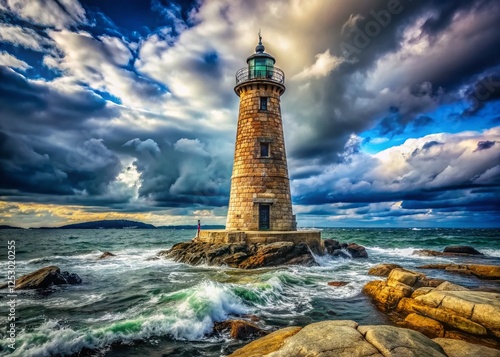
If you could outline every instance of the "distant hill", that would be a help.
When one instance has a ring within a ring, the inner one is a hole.
[[[6,225],[0,225],[0,229],[24,229],[20,227],[17,227]]]
[[[154,225],[148,224],[142,222],[126,220],[103,220],[99,221],[96,221],[65,225],[57,228],[60,229],[130,229],[134,228],[143,229],[152,229],[156,228]]]
[[[156,228],[163,229],[197,229],[197,225],[170,225],[166,226],[159,226]],[[208,230],[225,229],[225,225],[203,225],[202,223],[201,228],[203,230]]]

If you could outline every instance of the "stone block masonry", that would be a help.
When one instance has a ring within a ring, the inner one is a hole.
[[[253,231],[262,229],[262,219],[259,220],[260,210],[260,205],[269,205],[269,230],[276,231],[291,231],[296,229],[295,220],[293,216],[288,172],[284,139],[280,106],[280,97],[284,90],[283,85],[261,79],[251,81],[238,85],[235,90],[240,97],[240,102],[233,171],[231,182],[231,190],[226,229],[233,230]],[[260,109],[261,97],[268,101],[265,109]],[[262,145],[267,146],[267,151],[262,152]]]

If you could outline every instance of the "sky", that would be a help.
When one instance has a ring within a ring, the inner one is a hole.
[[[293,203],[299,227],[500,227],[500,2],[496,0],[349,0],[270,0],[208,0],[204,1],[126,0],[0,0],[0,224],[28,227],[51,226],[101,219],[131,219],[159,225],[206,224],[224,224],[227,212],[239,99],[234,92],[235,72],[246,65],[246,58],[254,52],[260,28],[266,50],[276,58],[276,65],[284,71],[286,90],[281,103]]]

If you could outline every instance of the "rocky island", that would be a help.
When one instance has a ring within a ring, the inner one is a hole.
[[[335,240],[315,240],[313,236],[303,241],[273,241],[268,238],[259,238],[252,241],[239,243],[211,242],[201,241],[196,238],[189,242],[178,243],[169,250],[160,252],[159,256],[172,259],[176,261],[193,265],[216,265],[244,269],[249,269],[285,265],[303,265],[308,266],[317,265],[314,256],[328,254],[348,258],[368,258],[365,248],[355,243],[341,243]]]

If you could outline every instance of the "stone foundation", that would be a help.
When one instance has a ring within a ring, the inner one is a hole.
[[[234,244],[238,243],[251,244],[266,244],[278,242],[306,243],[314,254],[324,254],[324,245],[322,240],[320,231],[306,230],[308,231],[240,231],[218,230],[203,230],[195,240],[201,242],[215,244]]]

